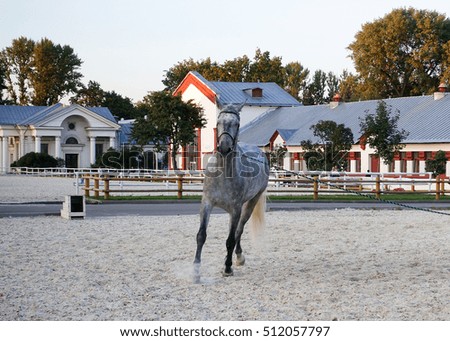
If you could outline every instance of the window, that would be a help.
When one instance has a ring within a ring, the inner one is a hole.
[[[101,156],[103,155],[103,144],[96,144],[95,147],[95,158],[97,159]]]
[[[46,143],[42,143],[41,146],[41,153],[48,154],[49,154],[48,149],[49,151],[49,145]]]
[[[78,140],[77,139],[73,137],[69,137],[66,141],[66,144],[78,144]]]
[[[400,155],[400,172],[405,173],[407,172],[407,162],[406,157],[407,159],[406,152],[401,152]]]

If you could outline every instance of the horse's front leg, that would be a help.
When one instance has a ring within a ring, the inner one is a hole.
[[[232,264],[232,260],[233,252],[235,248],[236,244],[236,231],[240,218],[241,213],[241,209],[237,209],[230,214],[230,225],[229,234],[226,243],[227,251],[227,255],[225,261],[225,268],[223,274],[225,276],[233,276]]]
[[[210,203],[206,201],[202,201],[200,212],[200,227],[196,237],[197,243],[197,247],[194,262],[194,279],[197,283],[200,279],[200,271],[201,255],[203,246],[206,240],[207,234],[206,232],[212,207]]]

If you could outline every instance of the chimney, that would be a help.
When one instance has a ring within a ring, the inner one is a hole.
[[[329,103],[331,109],[333,109],[337,107],[342,100],[341,95],[340,97],[339,93],[337,93],[333,96],[332,101],[331,103],[330,101],[330,105]]]
[[[439,100],[445,97],[447,93],[448,88],[447,84],[442,82],[438,87],[438,92],[435,92],[434,95],[434,100]]]

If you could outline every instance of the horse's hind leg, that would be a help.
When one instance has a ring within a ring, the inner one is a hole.
[[[201,206],[200,213],[200,227],[196,237],[197,241],[197,247],[194,262],[194,279],[197,283],[200,279],[200,272],[201,254],[203,246],[206,240],[207,234],[206,232],[212,207],[212,205],[208,202],[204,201]]]
[[[261,196],[261,193],[250,200],[244,204],[240,220],[238,226],[236,230],[236,246],[235,250],[236,256],[236,265],[241,266],[245,264],[245,258],[242,252],[241,243],[241,238],[244,228],[245,224],[247,223],[250,218],[257,203]]]

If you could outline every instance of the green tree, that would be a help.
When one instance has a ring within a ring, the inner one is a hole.
[[[70,100],[71,103],[75,103],[83,106],[92,107],[99,107],[104,105],[105,99],[105,91],[101,87],[99,83],[94,81],[89,81],[87,86],[81,85],[74,96]]]
[[[359,89],[360,82],[358,76],[351,73],[346,70],[344,70],[340,77],[339,82],[339,89],[338,91],[343,101],[346,102],[356,101],[362,98]]]
[[[326,100],[327,102],[331,102],[333,97],[338,93],[339,93],[339,78],[332,72],[328,72],[326,80],[327,95]]]
[[[209,58],[200,61],[196,61],[191,58],[178,63],[165,72],[165,76],[162,82],[165,86],[165,90],[173,92],[185,77],[189,71],[197,71],[208,80],[230,82],[275,82],[280,86],[287,89],[294,97],[298,98],[299,94],[303,89],[306,83],[306,79],[309,74],[309,70],[304,68],[299,62],[293,62],[283,66],[281,57],[271,57],[268,51],[263,52],[258,48],[252,61],[245,55],[232,60],[228,60],[221,64],[214,62]]]
[[[30,83],[29,85],[32,70],[33,53],[35,42],[25,37],[21,37],[13,40],[11,45],[2,50],[2,57],[5,69],[6,67],[5,73],[6,85],[9,97],[13,103],[21,105],[27,105],[30,101]]]
[[[33,71],[30,78],[30,82],[34,92],[31,101],[33,105],[52,105],[59,102],[61,98],[74,92],[78,89],[82,75],[79,71],[82,62],[71,47],[67,45],[55,45],[50,39],[44,38],[35,44],[33,55]]]
[[[446,168],[447,160],[445,151],[439,150],[435,155],[433,159],[429,160],[426,160],[425,165],[425,169],[427,172],[431,172],[433,173],[433,177],[437,177],[438,175],[445,174],[446,172]]]
[[[326,97],[327,91],[326,87],[327,77],[326,73],[321,70],[317,70],[314,74],[310,83],[307,84],[303,93],[302,101],[304,105],[312,105],[323,104],[327,102]]]
[[[401,143],[410,133],[402,129],[398,129],[398,122],[400,115],[399,111],[393,115],[391,107],[381,100],[377,104],[376,114],[371,114],[367,112],[365,117],[360,119],[360,134],[364,137],[371,148],[375,149],[375,154],[381,158],[386,165],[392,163],[394,156],[405,146]]]
[[[242,82],[247,80],[250,70],[250,65],[251,61],[245,54],[244,56],[235,58],[236,59],[226,61],[221,65],[220,70],[220,76],[217,80],[232,82]]]
[[[270,166],[273,167],[283,167],[283,160],[287,152],[287,148],[283,145],[277,145],[271,152],[270,150],[269,156]]]
[[[178,63],[165,72],[165,78],[161,81],[165,86],[165,91],[173,92],[181,82],[187,74],[191,71],[196,71],[198,72],[207,79],[216,80],[220,79],[222,73],[219,66],[217,62],[213,62],[209,57],[204,60],[199,61],[195,61],[191,58]]]
[[[442,76],[441,78],[441,82],[447,85],[450,85],[450,40],[445,44],[444,44],[443,48],[445,52],[443,64],[442,68],[443,68]]]
[[[384,17],[363,25],[361,30],[355,35],[355,39],[348,47],[356,69],[362,80],[362,92],[366,98],[381,98],[410,96],[433,92],[438,86],[441,75],[442,64],[445,57],[445,44],[450,40],[450,20],[443,15],[434,11],[401,8],[395,9]]]
[[[172,163],[176,171],[177,168],[176,155],[182,145],[184,146],[194,142],[196,135],[196,128],[203,128],[206,124],[206,120],[203,115],[203,109],[192,101],[184,102],[180,96],[173,96],[169,93],[165,91],[154,92],[144,97],[143,101],[137,104],[138,109],[146,113],[146,116],[136,119],[132,132],[132,137],[141,145],[153,144],[158,152],[162,151],[166,151],[170,148]]]
[[[10,104],[10,101],[7,100],[5,96],[5,92],[7,89],[6,81],[6,77],[7,67],[5,61],[1,52],[0,53],[0,105],[3,105]]]
[[[287,64],[284,68],[285,74],[284,86],[285,90],[291,94],[295,98],[299,100],[300,99],[300,95],[304,90],[306,86],[307,81],[309,74],[309,70],[303,67],[301,63],[297,62],[292,62]]]
[[[76,90],[82,75],[78,70],[82,62],[74,53],[73,49],[69,46],[56,45],[48,39],[44,38],[37,42],[24,37],[13,40],[11,45],[2,50],[0,57],[6,69],[5,76],[7,91],[10,101],[16,104],[23,105],[51,105],[59,102],[61,98]]]
[[[59,167],[63,166],[64,162],[62,159],[57,159],[50,155],[45,153],[39,153],[31,152],[26,154],[18,160],[12,163],[10,167],[23,167],[46,168],[50,168]]]
[[[93,168],[99,168],[130,169],[134,169],[143,168],[144,164],[144,157],[140,149],[134,146],[130,148],[129,146],[125,146],[119,150],[117,150],[110,148],[104,153],[96,159],[95,163],[90,166]]]
[[[111,112],[115,117],[119,118],[130,119],[137,118],[146,114],[141,114],[130,98],[125,96],[125,97],[119,94],[114,91],[109,91],[104,93],[104,100],[101,106],[108,107]]]
[[[304,151],[304,158],[307,164],[308,170],[319,170],[330,171],[334,169],[345,169],[347,165],[347,160],[346,156],[349,150],[351,149],[354,142],[352,130],[343,124],[337,124],[336,122],[328,120],[320,120],[319,122],[311,126],[310,128],[317,139],[316,141],[308,140],[301,141],[301,145]]]
[[[75,94],[70,100],[71,103],[76,103],[88,107],[107,107],[116,118],[132,119],[145,115],[145,113],[141,115],[138,110],[129,97],[125,97],[113,91],[104,91],[98,82],[93,81],[89,81],[87,86],[83,85],[79,88]]]
[[[270,57],[270,52],[267,51],[263,52],[258,48],[255,53],[253,61],[250,65],[248,77],[245,81],[254,82],[274,82],[283,87],[284,83],[284,70],[282,64],[282,57]]]

